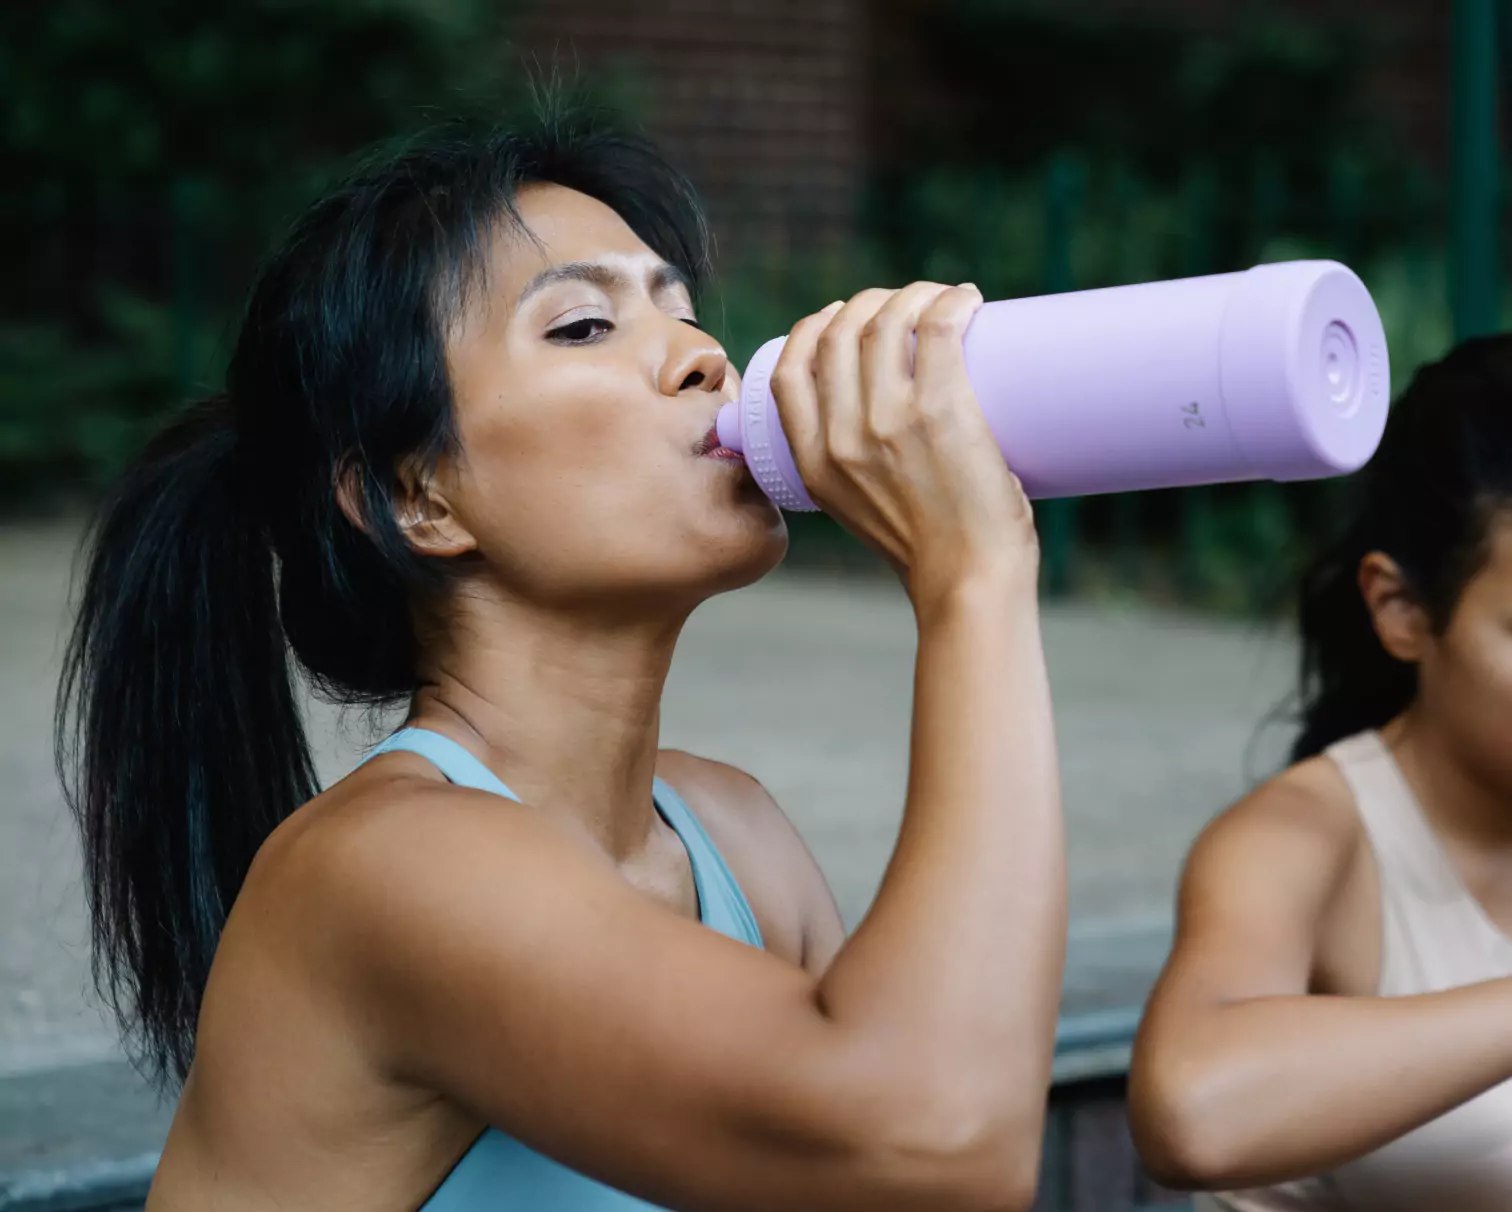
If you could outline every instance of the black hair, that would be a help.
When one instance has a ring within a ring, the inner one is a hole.
[[[413,694],[419,650],[412,606],[444,591],[452,562],[419,556],[405,543],[394,516],[402,466],[431,466],[454,442],[445,334],[483,274],[490,237],[503,224],[521,225],[514,201],[521,185],[550,181],[606,202],[696,289],[708,278],[708,232],[692,188],[643,138],[620,131],[599,112],[547,97],[528,120],[507,129],[439,128],[367,163],[305,213],[256,277],[230,359],[224,392],[187,410],[151,443],[104,501],[90,535],[87,569],[58,694],[56,731],[59,773],[82,835],[97,984],[145,1065],[163,1083],[187,1076],[201,999],[222,926],[257,851],[280,822],[319,790],[291,676],[291,658],[335,702],[377,704]],[[335,499],[338,480],[353,486],[365,526],[350,523]]]
[[[1498,512],[1512,506],[1512,334],[1466,340],[1439,361],[1421,368],[1393,408],[1378,452],[1362,474],[1360,503],[1343,535],[1314,561],[1302,579],[1299,614],[1302,649],[1301,730],[1293,746],[1293,761],[1318,754],[1339,739],[1386,724],[1410,705],[1417,692],[1416,667],[1393,658],[1380,643],[1356,580],[1361,560],[1371,552],[1384,553],[1402,569],[1410,591],[1438,633],[1447,627],[1466,585],[1485,564],[1492,523]]]

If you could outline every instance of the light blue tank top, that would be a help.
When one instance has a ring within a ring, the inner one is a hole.
[[[485,1129],[418,1212],[654,1212],[654,1206],[591,1179],[536,1152],[498,1130]],[[764,945],[754,914],[726,863],[692,812],[669,786],[658,779],[654,784],[654,803],[660,815],[680,838],[689,855],[698,899],[700,922],[734,939],[759,948]],[[368,758],[399,749],[425,756],[452,783],[518,800],[517,796],[478,759],[460,745],[437,732],[406,727],[375,747]]]

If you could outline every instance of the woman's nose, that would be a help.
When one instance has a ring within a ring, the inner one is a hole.
[[[705,333],[679,321],[678,325],[684,332],[672,344],[662,370],[660,387],[664,394],[677,395],[685,391],[696,390],[713,393],[721,390],[729,370],[729,362],[724,350]]]

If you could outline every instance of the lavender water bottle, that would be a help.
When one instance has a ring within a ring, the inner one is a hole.
[[[1297,261],[1256,266],[1248,271],[983,304],[965,335],[967,373],[1000,449],[1031,498],[1050,498],[1251,480],[1307,480],[1352,472],[1369,460],[1382,435],[1390,394],[1388,358],[1382,323],[1367,289],[1349,268],[1332,261]],[[760,347],[746,371],[741,399],[721,410],[717,426],[720,443],[742,454],[759,485],[783,509],[814,510],[782,432],[768,384],[785,337]]]

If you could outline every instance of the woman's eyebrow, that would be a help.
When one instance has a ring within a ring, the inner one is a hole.
[[[692,296],[692,285],[687,275],[676,266],[670,263],[662,262],[657,265],[648,276],[648,286],[651,294],[657,294],[669,289],[680,287]]]
[[[523,306],[530,297],[549,286],[564,282],[584,282],[598,287],[608,293],[626,289],[629,285],[629,277],[621,271],[596,262],[569,262],[547,268],[533,277],[521,291],[516,304],[517,308]],[[674,265],[660,261],[648,272],[646,283],[649,292],[655,294],[680,286],[687,289],[689,285],[686,275]]]

